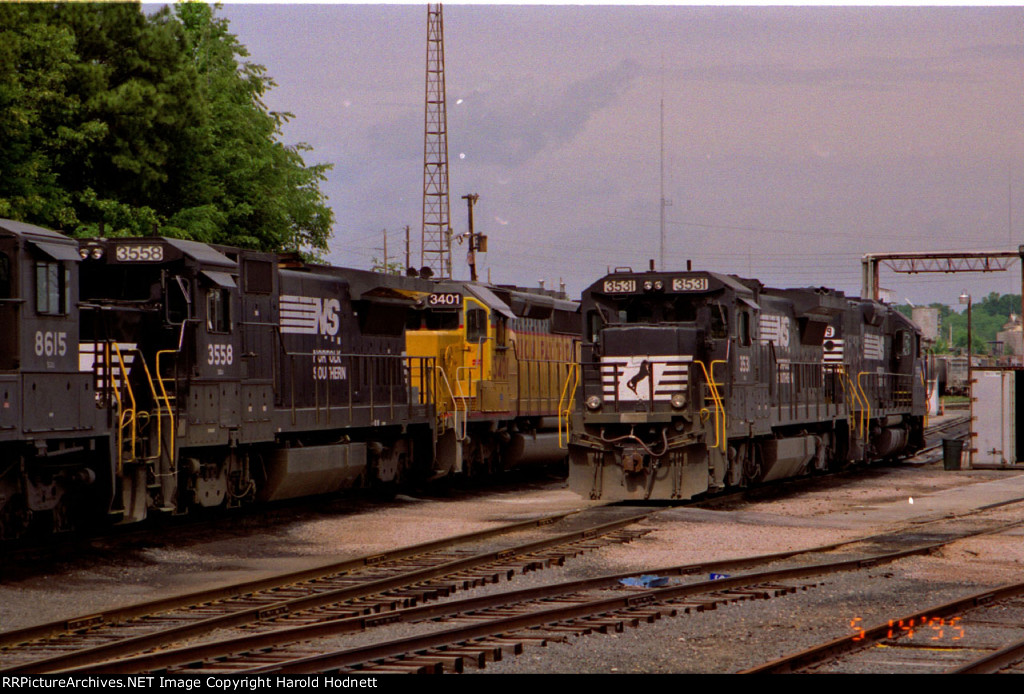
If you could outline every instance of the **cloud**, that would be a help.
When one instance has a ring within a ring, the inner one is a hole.
[[[476,163],[521,165],[545,150],[572,142],[586,127],[595,114],[612,105],[629,89],[640,74],[640,67],[628,58],[611,67],[584,78],[564,83],[545,83],[535,77],[501,88],[476,89],[463,97],[463,102],[455,109],[465,109],[465,113],[449,110],[449,123],[460,123],[458,150]]]

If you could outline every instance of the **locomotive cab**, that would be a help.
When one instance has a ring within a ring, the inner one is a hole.
[[[704,273],[648,273],[633,275],[616,273],[598,282],[585,292],[582,304],[586,328],[581,358],[582,380],[570,449],[570,487],[592,498],[685,498],[707,490],[713,479],[708,472],[724,465],[725,402],[728,395],[726,373],[736,356],[738,330],[741,345],[750,347],[750,308],[737,298],[737,293],[749,295],[750,290],[731,279]]]
[[[102,514],[110,505],[113,484],[109,473],[110,431],[98,412],[92,379],[80,369],[78,272],[81,260],[77,243],[59,234],[24,223],[0,219],[0,462],[0,538],[17,538],[37,521],[53,530],[70,529],[83,508]]]
[[[239,322],[238,261],[206,244],[171,238],[127,238],[83,242],[83,295],[82,340],[88,350],[99,396],[111,414],[116,436],[116,467],[120,472],[122,521],[142,520],[150,509],[179,514],[193,504],[217,507],[228,496],[227,474],[222,464],[201,464],[187,451],[196,446],[228,444],[230,427],[237,427],[241,353]],[[240,479],[243,490],[249,480]]]
[[[435,390],[438,410],[438,476],[453,474],[485,474],[517,466],[559,459],[558,406],[573,357],[573,336],[578,330],[577,304],[539,290],[450,281],[437,283],[407,327],[406,340],[409,355],[436,356]]]

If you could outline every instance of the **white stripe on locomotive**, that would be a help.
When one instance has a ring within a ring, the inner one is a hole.
[[[602,357],[601,362],[602,385],[605,399],[611,399],[617,397],[618,401],[637,401],[648,400],[652,389],[648,379],[653,379],[654,401],[669,401],[673,393],[684,392],[688,383],[689,364],[692,360],[692,356],[664,355],[639,356],[622,357]],[[641,370],[645,362],[649,368],[648,372],[642,374]],[[614,380],[618,374],[618,383]]]

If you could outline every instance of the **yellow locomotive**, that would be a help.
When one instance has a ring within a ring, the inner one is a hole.
[[[566,455],[560,447],[558,424],[559,405],[570,406],[564,387],[574,361],[574,354],[579,337],[578,304],[551,290],[498,286],[472,282],[440,281],[422,302],[406,329],[407,356],[436,358],[431,380],[414,373],[413,382],[431,382],[437,414],[435,476],[453,474],[482,475],[523,465],[559,461]]]

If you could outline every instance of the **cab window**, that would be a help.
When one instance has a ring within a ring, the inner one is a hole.
[[[475,342],[479,341],[487,336],[487,314],[485,310],[478,308],[472,308],[467,310],[466,315],[466,339],[470,342]]]
[[[208,290],[207,299],[207,327],[210,332],[221,333],[229,333],[231,330],[230,297],[228,290],[219,287],[215,287]]]
[[[751,338],[750,315],[748,311],[739,311],[739,322],[738,333],[739,344],[742,346],[750,346],[752,342]]]
[[[67,313],[68,297],[68,290],[67,273],[60,262],[41,261],[36,263],[36,308],[38,313],[50,315],[63,315]]]
[[[728,337],[728,325],[726,308],[722,304],[713,303],[709,305],[710,313],[710,327],[711,337],[715,339],[723,339]]]

